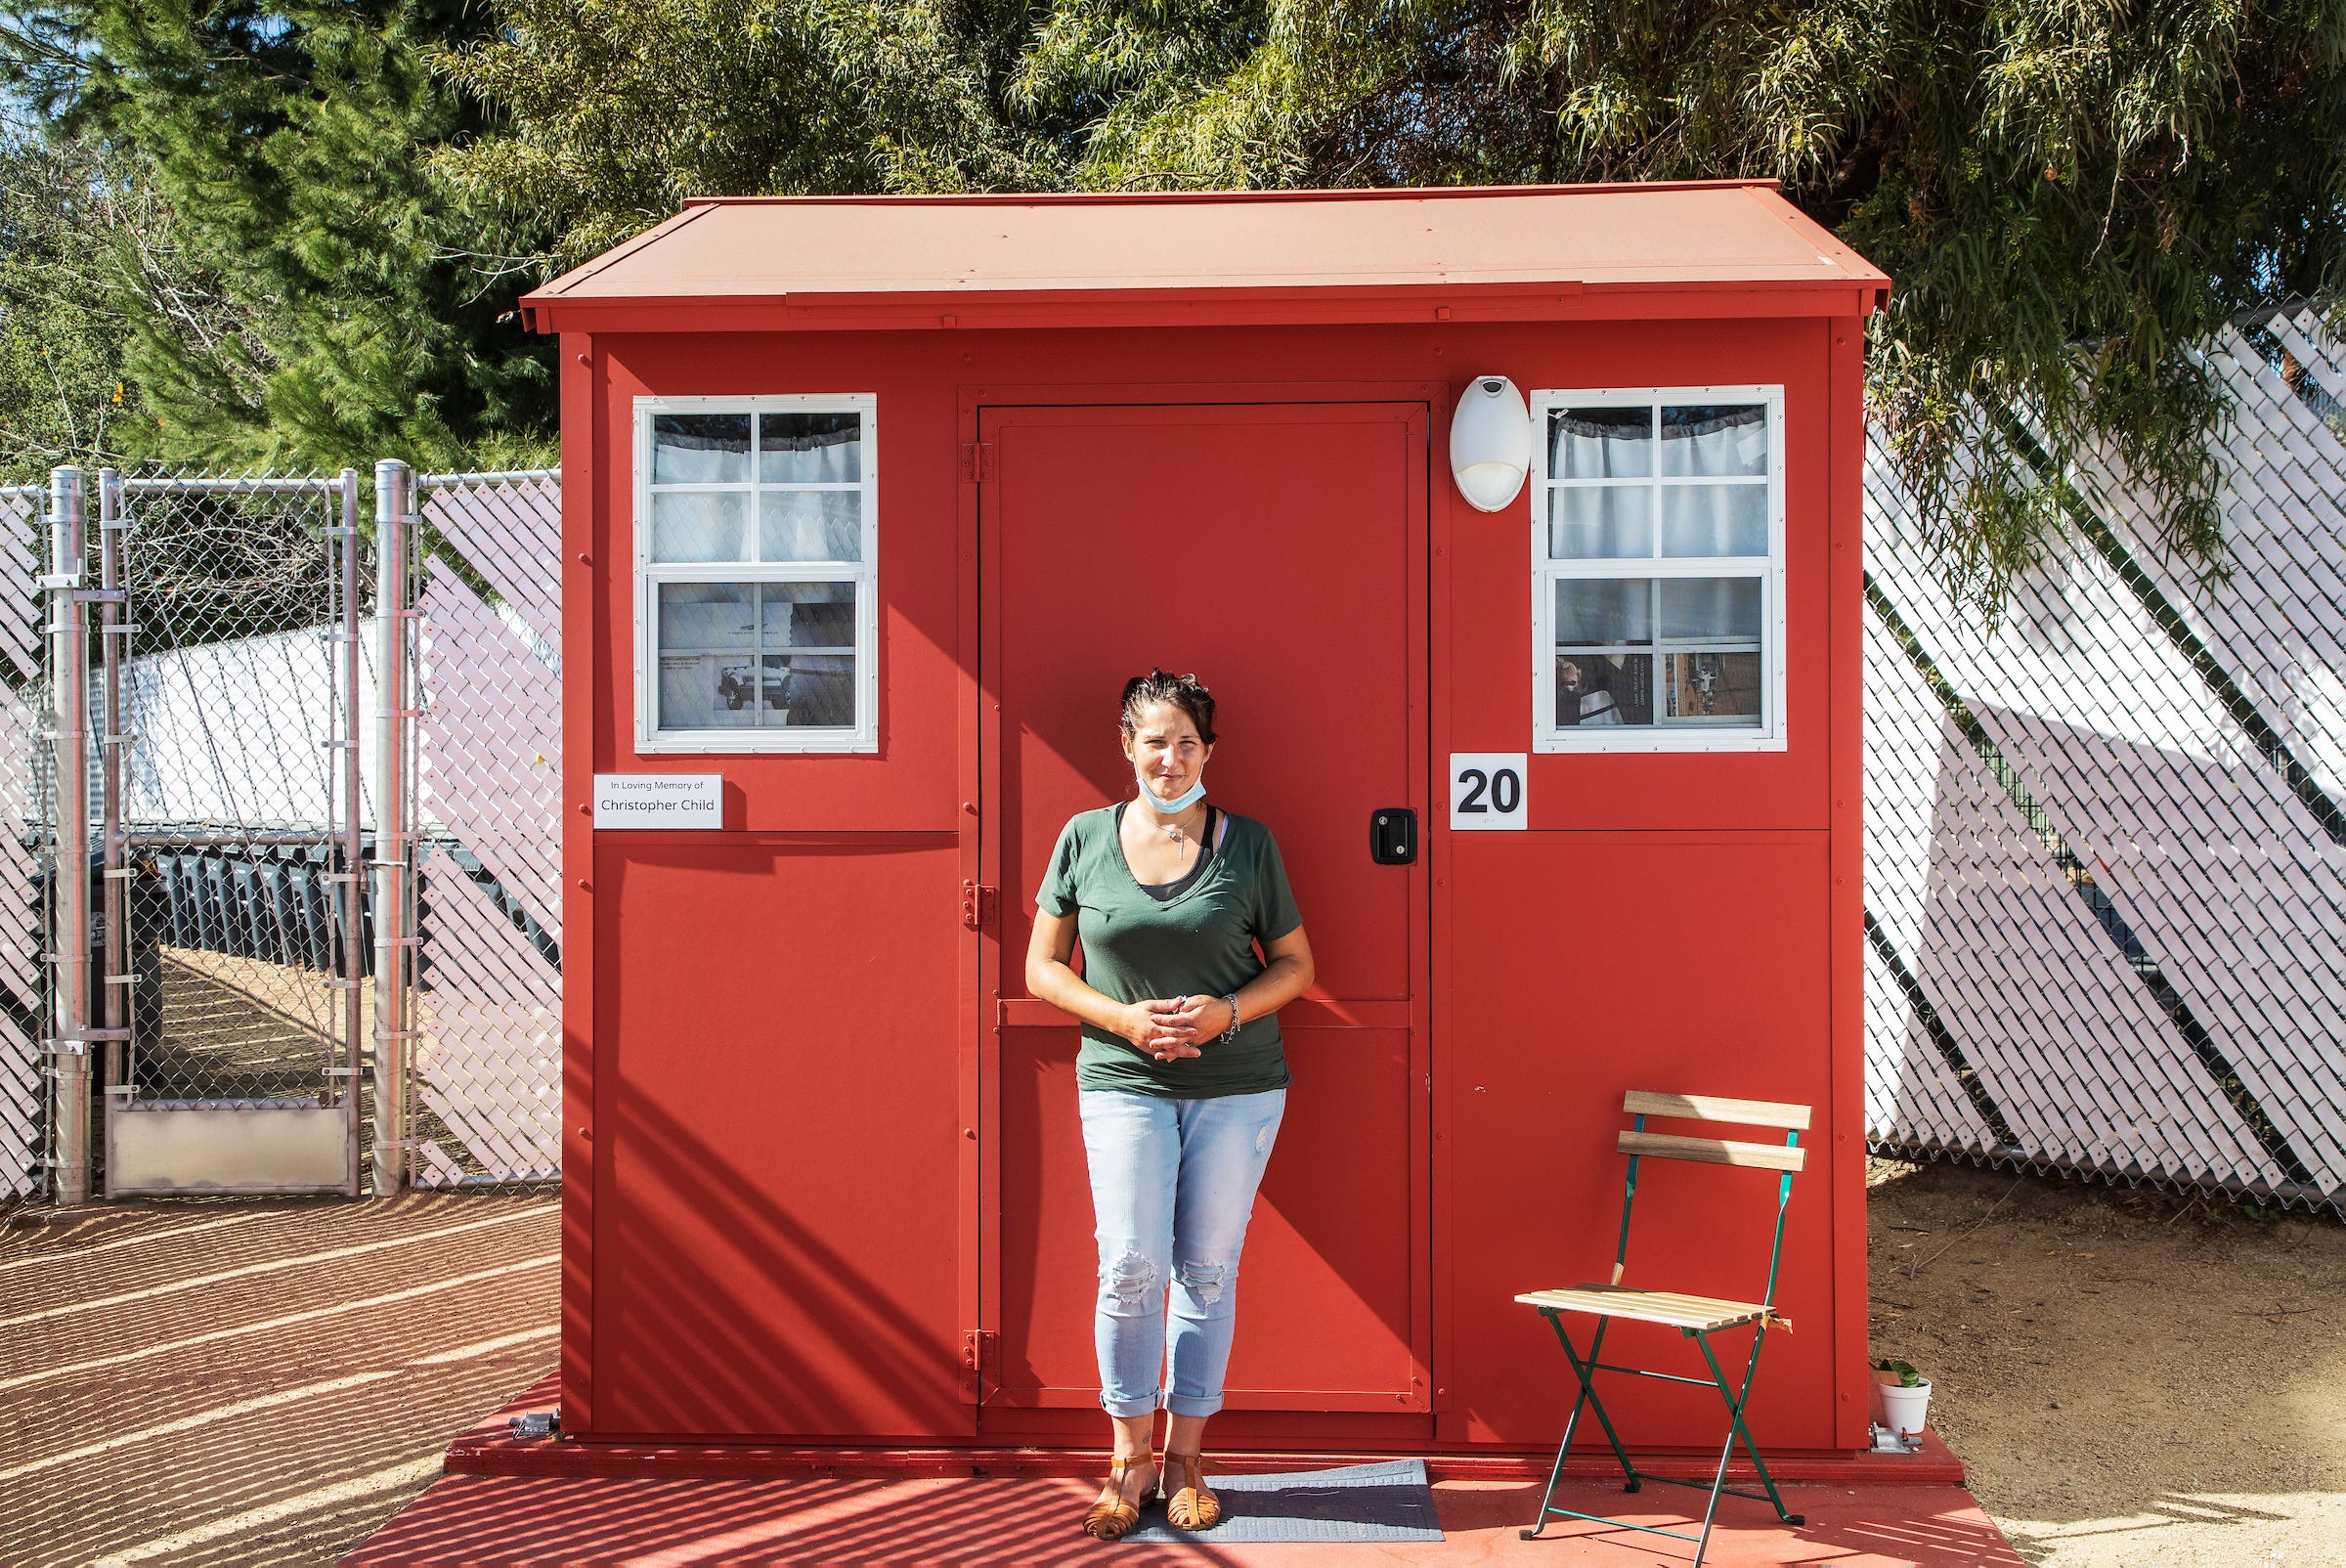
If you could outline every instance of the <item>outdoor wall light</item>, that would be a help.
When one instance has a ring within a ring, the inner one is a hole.
[[[1488,513],[1507,509],[1521,491],[1529,468],[1533,432],[1525,399],[1509,378],[1483,374],[1471,379],[1456,405],[1452,425],[1450,453],[1453,475],[1460,494],[1475,507]]]

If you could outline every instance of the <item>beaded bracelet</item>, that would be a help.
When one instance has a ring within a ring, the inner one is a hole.
[[[1232,1019],[1228,1027],[1218,1039],[1223,1042],[1235,1041],[1238,1036],[1240,1024],[1236,993],[1226,993],[1223,998],[1231,1010]]]

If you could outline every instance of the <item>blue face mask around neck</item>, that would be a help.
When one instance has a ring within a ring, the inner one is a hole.
[[[1140,787],[1140,796],[1160,814],[1169,815],[1183,811],[1205,796],[1206,790],[1201,777],[1186,792],[1176,800],[1168,802],[1156,797],[1145,778],[1136,772],[1136,779]]]

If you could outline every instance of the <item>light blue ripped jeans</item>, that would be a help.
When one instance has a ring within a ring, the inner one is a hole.
[[[1286,1090],[1204,1099],[1172,1099],[1106,1089],[1078,1093],[1093,1198],[1100,1264],[1095,1332],[1104,1409],[1115,1417],[1149,1414],[1160,1406],[1177,1415],[1203,1416],[1219,1412],[1233,1338],[1238,1265],[1255,1196],[1283,1112]],[[1158,1376],[1169,1364],[1169,1392]]]

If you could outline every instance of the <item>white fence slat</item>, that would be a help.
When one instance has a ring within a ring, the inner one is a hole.
[[[1910,506],[1880,457],[1869,466],[1869,567],[2051,826],[2071,849],[2323,1188],[2337,1192],[2346,1174],[2340,1139],[2346,1065],[2336,1044],[2346,1021],[2313,974],[2346,960],[2331,920],[2306,911],[2337,908],[2346,895],[2316,820],[2156,621],[2097,551],[2067,543],[2016,584],[2004,622],[1991,637],[1942,591],[1924,562]],[[2022,1139],[2050,1159],[2120,1147],[2093,1095],[2049,1101],[2041,1091],[2082,1059],[2089,1078],[2122,1110],[2142,1165],[2183,1179],[2281,1181],[2287,1174],[2257,1145],[2217,1082],[2101,931],[2087,948],[2051,943],[2033,950],[2041,964],[1976,967],[1985,929],[2014,910],[1957,908],[1918,965],[1970,1006],[1986,1002],[2014,978],[2062,988],[2089,1012],[2051,1054],[1977,1017],[1955,1030]],[[2178,609],[2217,602],[2230,613],[2193,626],[2261,710],[2282,682],[2242,654],[2270,647],[2269,625],[2292,618],[2255,605],[2261,593],[2237,580],[2212,595],[2179,580],[2145,539],[2150,505],[2106,462],[2081,464],[2079,487]],[[2311,518],[2274,473],[2328,436],[2237,440],[2224,450],[2236,497],[2269,485]],[[2094,963],[2126,978],[2114,992],[2083,983]],[[1886,701],[1885,660],[1869,662],[1868,703]],[[2266,507],[2235,536],[2263,532],[2271,508]],[[1889,893],[1869,866],[1869,907]],[[2064,887],[2060,898],[2090,923],[2085,903]],[[2333,625],[2346,594],[2323,592]],[[2260,847],[2252,866],[2238,851],[2242,838]],[[2037,1126],[2059,1103],[2062,1127]],[[1942,970],[1940,952],[1966,955]]]
[[[41,602],[32,583],[42,510],[33,497],[0,492],[0,645],[7,653],[0,661],[0,986],[27,1018],[45,1021],[47,1005],[41,953],[47,948],[41,901],[34,891],[42,860],[35,842],[46,832],[46,811],[39,787],[40,716],[29,699],[34,689],[14,690],[13,681],[36,682],[40,674],[39,632]],[[40,1191],[47,1176],[39,1161],[46,1152],[45,1098],[38,1040],[0,1012],[0,1201],[24,1198]]]
[[[439,844],[425,860],[419,1096],[446,1135],[423,1146],[413,1174],[421,1186],[543,1180],[560,1169],[560,980],[551,960],[455,858],[467,854],[512,904],[526,911],[553,944],[561,940],[559,484],[535,480],[434,487],[423,500],[425,514],[499,602],[484,601],[457,571],[437,558],[427,565],[419,600],[419,659],[426,705],[418,726],[418,799]]]

